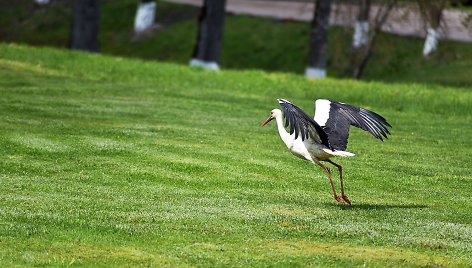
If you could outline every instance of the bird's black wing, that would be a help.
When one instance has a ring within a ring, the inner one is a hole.
[[[315,120],[324,130],[327,134],[332,145],[337,150],[345,150],[347,146],[349,133],[349,127],[352,125],[369,132],[375,137],[383,141],[383,138],[388,139],[389,130],[386,128],[391,126],[386,120],[385,118],[374,112],[362,108],[347,104],[323,99],[319,99],[315,103],[316,108],[315,113]]]
[[[306,114],[303,110],[284,99],[278,99],[278,101],[282,108],[283,108],[285,120],[285,127],[289,127],[289,134],[295,134],[295,140],[300,136],[303,141],[311,137],[317,142],[322,144],[332,149],[328,136],[321,126],[314,121],[311,117]]]

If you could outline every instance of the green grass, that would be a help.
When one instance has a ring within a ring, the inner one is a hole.
[[[192,54],[197,32],[196,23],[199,9],[194,7],[159,2],[157,12],[157,21],[162,27],[147,38],[133,39],[132,29],[136,7],[136,0],[123,0],[121,1],[101,1],[100,43],[102,53],[121,56],[188,64]],[[221,56],[221,66],[226,69],[256,69],[303,74],[307,60],[308,48],[309,24],[249,17],[228,15],[226,19]],[[364,80],[372,81],[429,83],[460,87],[472,87],[472,79],[470,72],[472,65],[472,45],[465,43],[440,41],[438,54],[428,58],[423,58],[422,51],[424,40],[418,38],[402,37],[386,34],[381,34],[365,73]],[[45,9],[33,8],[33,0],[19,0],[13,7],[8,3],[3,4],[0,0],[0,40],[42,46],[67,47],[71,15],[69,1],[59,1]],[[328,73],[331,77],[342,78],[350,77],[349,45],[351,41],[351,30],[332,27],[329,36],[329,64]]]
[[[147,62],[49,49],[1,44],[0,49],[0,205],[0,267],[25,266],[201,266],[270,266],[467,267],[472,265],[471,145],[472,93],[468,90],[412,84],[388,84],[332,80],[312,81],[290,74],[269,74],[258,71],[207,72],[178,65]],[[311,113],[312,101],[317,98],[330,98],[369,108],[385,116],[393,126],[391,139],[382,143],[362,131],[352,130],[349,150],[357,154],[354,158],[338,159],[345,167],[346,189],[353,206],[338,205],[332,198],[328,181],[321,169],[291,156],[280,140],[273,123],[263,128],[258,126],[276,105],[277,97],[287,98]]]

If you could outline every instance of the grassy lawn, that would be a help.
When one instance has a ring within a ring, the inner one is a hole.
[[[472,263],[471,144],[472,92],[462,89],[412,84],[387,84],[336,80],[310,81],[295,75],[254,71],[207,72],[172,64],[156,63],[40,48],[0,44],[0,205],[0,266],[173,266],[290,266],[447,267],[470,267]],[[382,143],[362,131],[352,130],[349,150],[357,154],[356,158],[338,159],[345,167],[346,189],[353,206],[339,205],[332,199],[328,181],[321,169],[291,156],[280,140],[273,123],[261,129],[260,124],[277,104],[277,97],[287,98],[310,112],[315,98],[330,98],[370,108],[385,116],[393,126],[391,139]]]
[[[100,43],[102,53],[120,56],[188,64],[192,54],[197,32],[196,20],[200,10],[194,7],[167,3],[162,1],[158,4],[156,20],[161,26],[159,30],[148,36],[140,39],[133,38],[132,29],[137,5],[135,0],[123,0],[117,1],[103,0],[101,4]],[[226,69],[256,69],[303,74],[307,60],[308,50],[309,24],[249,17],[228,15],[226,18],[221,59],[221,66]],[[472,45],[465,43],[440,41],[439,51],[436,55],[423,59],[422,52],[424,40],[418,38],[402,37],[386,34],[382,34],[379,38],[371,59],[366,70],[364,79],[370,81],[433,83],[459,87],[472,87],[472,78],[469,72],[472,68]],[[20,42],[40,46],[67,47],[69,34],[71,15],[70,1],[57,1],[48,8],[34,8],[32,0],[17,0],[13,6],[8,1],[0,0],[0,40],[11,42]],[[351,42],[352,29],[344,29],[337,27],[331,27],[329,35],[329,76],[339,78],[349,78],[350,74],[349,46]]]

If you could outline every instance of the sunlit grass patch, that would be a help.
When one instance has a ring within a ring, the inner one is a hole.
[[[322,243],[307,241],[276,241],[267,243],[267,248],[274,251],[276,255],[283,255],[289,258],[304,258],[308,259],[318,256],[328,256],[357,266],[382,267],[397,267],[401,266],[424,267],[438,267],[465,266],[468,262],[462,259],[450,258],[451,257],[436,256],[425,253],[414,252],[407,249],[400,249],[381,247],[370,247],[354,245],[348,245],[340,243]]]
[[[407,84],[366,83],[331,79],[313,81],[289,74],[266,74],[260,71],[238,72],[234,71],[208,72],[171,64],[161,64],[43,48],[37,49],[12,44],[0,46],[0,63],[13,62],[15,67],[0,68],[0,205],[0,265],[5,266],[257,266],[366,266],[373,267],[396,266],[471,266],[472,206],[468,199],[471,190],[470,156],[472,128],[465,127],[471,118],[472,95],[468,90]],[[360,130],[351,131],[349,148],[357,157],[337,160],[344,165],[345,185],[353,206],[340,206],[332,199],[327,178],[320,168],[291,156],[281,141],[273,124],[261,128],[260,124],[277,105],[276,98],[288,98],[311,114],[315,98],[329,98],[369,108],[385,116],[393,126],[391,139],[382,143]]]

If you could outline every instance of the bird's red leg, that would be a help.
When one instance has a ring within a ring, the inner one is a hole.
[[[324,165],[320,162],[316,162],[317,164],[323,168],[326,172],[329,178],[334,198],[338,203],[342,203],[343,201],[342,197],[337,195],[335,189],[334,184],[332,180],[332,176],[329,167],[328,167]]]
[[[340,178],[340,183],[342,198],[347,204],[351,205],[351,203],[347,196],[345,195],[344,190],[344,186],[342,172],[342,167],[341,165],[334,162],[329,159],[327,161],[337,167],[339,172]]]

